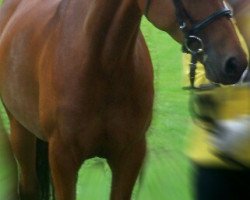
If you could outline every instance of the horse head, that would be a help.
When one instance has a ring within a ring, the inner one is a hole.
[[[214,82],[224,84],[233,84],[239,81],[248,64],[247,57],[241,45],[232,18],[232,12],[224,1],[212,0],[209,1],[205,0],[138,0],[139,6],[150,21],[158,28],[169,33],[177,42],[184,44],[184,51],[186,51],[197,56],[197,60],[204,64],[207,78]]]

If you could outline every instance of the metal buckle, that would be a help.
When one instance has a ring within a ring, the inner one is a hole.
[[[184,22],[182,22],[179,27],[181,31],[182,30],[183,31],[187,26],[188,25]]]
[[[202,39],[196,36],[192,35],[191,35],[187,37],[184,44],[186,49],[187,49],[187,50],[191,55],[195,55],[200,54],[204,52],[204,45]]]

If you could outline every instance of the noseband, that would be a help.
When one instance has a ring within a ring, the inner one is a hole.
[[[195,23],[186,10],[183,4],[182,0],[173,0],[173,2],[175,6],[175,10],[176,16],[179,26],[180,29],[184,35],[184,42],[182,46],[182,50],[183,52],[191,54],[190,71],[190,82],[191,86],[185,89],[197,89],[194,84],[195,80],[195,76],[196,66],[198,61],[198,57],[203,56],[204,52],[204,45],[203,41],[200,37],[196,36],[204,29],[215,21],[222,17],[224,17],[231,18],[233,14],[232,15],[232,10],[229,9],[229,8],[224,1],[224,7],[210,15],[206,18],[197,23],[198,22]],[[147,0],[145,8],[145,14],[147,17],[148,11],[149,13],[150,5],[152,0]],[[189,23],[191,27],[188,26]]]

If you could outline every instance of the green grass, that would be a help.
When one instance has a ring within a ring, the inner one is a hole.
[[[155,80],[155,94],[154,115],[152,124],[147,134],[148,148],[148,154],[141,174],[133,193],[133,199],[138,200],[191,200],[190,191],[190,168],[189,163],[184,153],[187,134],[186,132],[188,124],[188,110],[187,106],[188,96],[186,92],[181,89],[182,77],[180,46],[175,42],[165,33],[159,31],[145,20],[142,21],[142,29],[147,41],[151,54],[154,66]],[[110,190],[111,178],[110,170],[103,159],[91,159],[85,163],[79,173],[78,187],[77,192],[78,200],[88,199],[89,200],[108,200]],[[0,178],[0,194],[5,182]],[[0,167],[0,173],[5,169]],[[9,124],[6,120],[5,125]]]

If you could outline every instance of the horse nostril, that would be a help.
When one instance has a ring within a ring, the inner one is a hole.
[[[228,59],[225,65],[225,69],[224,70],[226,74],[230,76],[235,75],[237,75],[237,73],[239,70],[239,63],[238,63],[236,58],[234,57],[232,57]]]
[[[245,80],[245,78],[244,74],[248,73],[246,71],[248,62],[247,61],[244,57],[238,56],[230,56],[226,61],[224,67],[221,72],[225,75],[224,76],[222,83],[227,85],[228,84],[234,84],[239,82]]]

